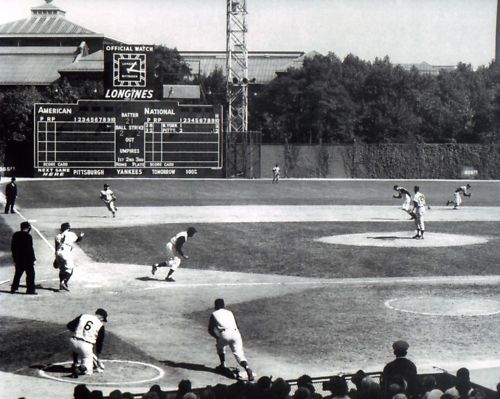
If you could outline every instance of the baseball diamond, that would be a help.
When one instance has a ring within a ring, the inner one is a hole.
[[[106,181],[97,179],[40,180],[19,179],[15,214],[4,214],[0,220],[1,237],[10,237],[22,221],[30,221],[36,257],[36,284],[38,295],[9,294],[13,270],[8,239],[0,238],[0,294],[2,298],[0,338],[4,343],[0,364],[0,397],[21,397],[36,391],[42,397],[69,398],[76,383],[90,384],[107,394],[117,387],[137,393],[146,392],[153,382],[172,390],[181,379],[190,379],[196,387],[229,381],[215,369],[219,363],[213,338],[206,333],[215,298],[224,298],[227,308],[234,313],[244,342],[245,356],[257,376],[271,375],[291,379],[306,373],[315,377],[359,370],[380,371],[392,357],[391,343],[399,339],[410,342],[410,356],[422,373],[439,367],[453,372],[460,367],[499,366],[500,349],[494,344],[500,332],[499,256],[500,224],[500,184],[496,181],[474,181],[474,195],[457,211],[445,206],[451,190],[464,183],[455,181],[333,180],[326,181],[281,179],[278,185],[268,180],[177,180],[113,179],[112,187],[120,201],[120,210],[113,219],[97,194]],[[103,373],[71,378],[66,322],[81,313],[91,313],[100,307],[107,309],[106,338],[101,357],[106,367]],[[73,246],[75,269],[70,292],[59,290],[58,271],[51,266],[54,258],[53,238],[66,220],[76,231],[85,233],[85,239]],[[425,240],[413,240],[415,224],[392,196],[394,184],[419,185],[432,209],[426,211]],[[198,232],[184,244],[183,251],[189,255],[175,273],[175,282],[165,282],[165,272],[151,275],[151,264],[166,257],[165,242],[191,225]],[[227,367],[238,367],[233,356],[226,355]],[[248,378],[240,366],[242,379]]]

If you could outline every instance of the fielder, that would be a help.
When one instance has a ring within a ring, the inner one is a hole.
[[[253,372],[250,368],[244,354],[242,338],[235,319],[233,313],[225,308],[224,298],[217,298],[214,304],[215,310],[210,317],[208,327],[208,333],[216,339],[216,349],[220,360],[220,364],[216,369],[222,371],[226,370],[225,355],[225,347],[229,346],[237,362],[246,370],[249,381],[253,381],[255,377]]]
[[[73,244],[80,241],[85,236],[83,232],[78,235],[71,231],[71,226],[68,222],[61,224],[60,231],[61,231],[55,238],[55,259],[53,265],[54,267],[59,269],[60,290],[69,291],[68,282],[72,275],[75,266],[73,256]]]
[[[406,212],[411,216],[411,219],[415,219],[415,215],[412,211],[411,202],[411,193],[405,188],[401,186],[395,185],[394,185],[393,189],[398,192],[398,195],[393,195],[393,198],[404,199],[402,206],[402,209]]]
[[[95,311],[95,315],[89,314],[82,314],[67,324],[67,328],[73,333],[69,340],[73,358],[72,371],[72,377],[77,379],[79,375],[92,375],[95,364],[97,373],[103,373],[104,367],[98,356],[102,351],[105,334],[105,328],[103,323],[107,321],[107,313],[105,309],[100,308]]]
[[[190,227],[185,231],[179,232],[176,236],[172,237],[166,245],[167,253],[167,261],[162,262],[158,263],[152,265],[152,275],[154,275],[159,267],[170,267],[170,269],[165,280],[171,282],[175,281],[171,275],[177,270],[181,263],[181,257],[185,259],[189,259],[189,257],[183,252],[182,247],[188,238],[192,238],[197,231],[194,227]]]
[[[104,184],[103,188],[104,189],[100,191],[100,198],[106,205],[108,210],[112,213],[112,214],[114,218],[117,210],[116,203],[115,205],[116,198],[113,192],[108,184]]]
[[[470,184],[466,184],[468,185],[458,187],[455,191],[454,194],[454,200],[449,200],[446,205],[454,204],[453,210],[454,208],[455,210],[461,205],[462,201],[462,196],[465,197],[471,197],[471,191],[470,193],[471,186]]]
[[[277,163],[274,168],[273,166],[272,172],[273,170],[273,179],[272,183],[274,184],[274,183],[278,184],[280,176],[280,168]]]
[[[415,239],[424,239],[425,225],[424,219],[424,215],[426,210],[426,200],[424,194],[420,192],[419,186],[415,186],[414,189],[415,194],[413,198],[413,212],[415,215],[415,220],[416,228],[417,232],[415,236],[412,237]]]

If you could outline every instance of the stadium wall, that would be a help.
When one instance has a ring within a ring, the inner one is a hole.
[[[280,166],[282,171],[282,177],[305,178],[400,178],[416,179],[421,178],[446,179],[475,178],[480,179],[500,179],[500,144],[487,145],[479,144],[357,144],[341,146],[329,145],[262,145],[261,154],[261,177],[266,178],[272,177],[272,168],[277,162]]]

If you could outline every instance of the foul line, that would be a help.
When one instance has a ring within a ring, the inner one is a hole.
[[[33,229],[42,239],[49,247],[52,251],[55,251],[55,249],[52,245],[44,236],[34,225],[30,223],[30,224]],[[17,208],[14,208],[15,213],[23,220],[29,222],[29,220],[22,215]],[[0,198],[2,202],[6,202],[6,198],[4,194],[0,192]]]

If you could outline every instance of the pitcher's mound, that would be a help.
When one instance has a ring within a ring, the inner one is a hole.
[[[389,247],[445,247],[483,244],[488,242],[488,238],[483,236],[473,236],[453,234],[426,232],[423,239],[413,239],[415,231],[401,231],[397,232],[370,232],[355,234],[338,235],[319,238],[317,241],[330,244],[358,246]]]
[[[39,372],[42,377],[68,383],[92,385],[107,386],[147,383],[163,378],[164,372],[161,368],[151,364],[142,362],[123,360],[101,360],[104,364],[105,368],[104,372],[90,375],[83,375],[76,378],[71,378],[71,362],[54,363],[46,367]]]
[[[432,316],[487,316],[500,313],[500,302],[488,299],[480,298],[447,297],[439,296],[429,296],[427,297],[409,297],[392,299],[385,302],[385,306],[391,309],[404,312]]]

